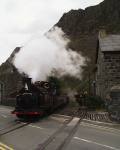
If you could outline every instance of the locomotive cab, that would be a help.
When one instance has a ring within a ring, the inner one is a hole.
[[[40,91],[35,87],[33,86],[31,82],[31,78],[24,78],[23,81],[23,86],[24,86],[19,92],[19,93],[16,98],[16,103],[15,110],[11,112],[13,113],[11,114],[16,114],[17,117],[22,118],[26,116],[33,115],[42,115],[43,113],[44,112],[39,109],[41,100],[42,99],[42,95]]]

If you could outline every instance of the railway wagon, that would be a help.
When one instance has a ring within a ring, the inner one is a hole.
[[[17,117],[22,118],[30,116],[28,117],[42,116],[45,114],[53,112],[53,111],[59,107],[68,103],[69,101],[69,100],[68,96],[57,94],[57,90],[55,84],[55,83],[43,81],[38,81],[33,84],[31,81],[31,78],[24,78],[23,81],[23,87],[19,92],[16,98],[16,104],[15,108],[12,112],[13,115],[14,113]]]

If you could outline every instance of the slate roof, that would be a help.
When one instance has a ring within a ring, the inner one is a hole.
[[[100,37],[99,35],[99,45],[102,52],[113,51],[120,51],[120,35],[107,35],[104,37]]]

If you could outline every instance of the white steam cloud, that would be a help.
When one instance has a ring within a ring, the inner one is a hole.
[[[52,74],[53,75],[56,73],[57,76],[62,76],[66,74],[70,74],[72,76],[78,77],[80,78],[82,70],[81,71],[81,66],[83,66],[85,61],[85,59],[79,54],[78,53],[67,48],[67,45],[69,41],[65,36],[64,32],[59,28],[58,27],[54,27],[52,30],[43,36],[41,35],[37,35],[35,39],[31,41],[30,41],[28,45],[23,47],[18,54],[17,53],[13,63],[20,72],[20,73],[24,73],[26,74],[34,80],[32,81],[42,80],[46,80],[47,77]]]

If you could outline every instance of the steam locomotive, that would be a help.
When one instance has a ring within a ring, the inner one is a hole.
[[[42,116],[47,113],[51,113],[52,112],[59,107],[68,103],[69,102],[69,98],[67,96],[58,94],[57,91],[55,83],[42,81],[38,81],[33,84],[32,85],[31,78],[24,78],[23,81],[23,87],[19,92],[16,98],[16,103],[15,110],[12,111],[12,114],[15,114],[17,117],[22,118],[30,116],[28,117],[37,117]]]

